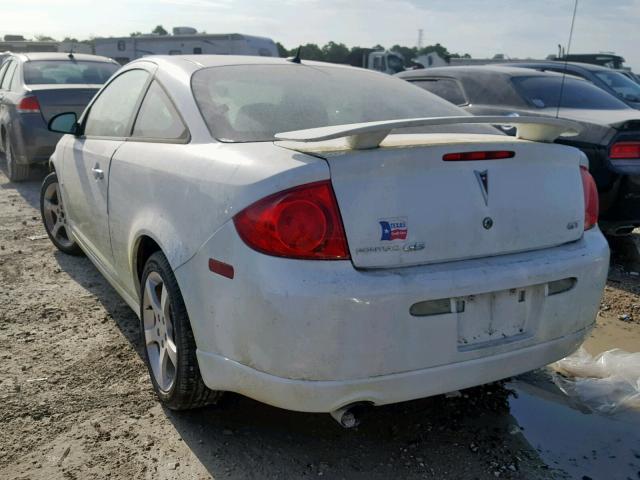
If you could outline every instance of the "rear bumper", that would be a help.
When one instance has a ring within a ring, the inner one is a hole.
[[[267,374],[220,356],[198,351],[198,360],[205,383],[217,387],[226,385],[228,389],[277,407],[296,411],[317,412],[330,412],[356,402],[370,402],[376,406],[432,396],[495,381],[535,369],[567,356],[579,347],[590,329],[589,327],[557,339],[507,353],[451,364],[401,373],[347,381],[315,381],[293,380]]]
[[[206,384],[213,389],[235,391],[277,406],[304,411],[328,411],[354,401],[369,401],[379,404],[401,401],[472,386],[525,372],[557,360],[577,348],[594,322],[608,272],[609,254],[607,242],[597,228],[587,231],[579,241],[539,251],[408,268],[358,271],[347,261],[298,261],[265,256],[249,249],[239,239],[231,223],[222,227],[189,261],[175,270],[196,337],[201,371]],[[460,345],[458,313],[450,313],[424,317],[410,316],[409,307],[416,302],[497,292],[534,286],[536,292],[530,305],[525,333],[471,347]],[[573,289],[551,297],[544,294],[545,283],[569,277],[578,279]],[[236,270],[233,280],[211,273],[207,265],[210,257],[232,264]]]
[[[41,113],[24,113],[22,114],[16,114],[15,120],[12,124],[11,133],[12,144],[14,149],[14,156],[18,164],[30,164],[47,162],[54,151],[57,143],[62,135],[49,131]]]

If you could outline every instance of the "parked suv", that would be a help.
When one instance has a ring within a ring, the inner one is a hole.
[[[59,134],[48,131],[47,124],[50,118],[60,112],[73,111],[80,115],[93,96],[112,74],[119,68],[119,64],[109,58],[91,55],[58,53],[26,53],[22,54],[12,54],[5,58],[0,69],[0,149],[4,152],[7,164],[7,172],[11,181],[21,181],[28,177],[31,164],[47,162],[60,138]]]

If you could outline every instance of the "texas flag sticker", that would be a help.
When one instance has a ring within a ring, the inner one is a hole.
[[[379,222],[381,229],[381,241],[406,240],[408,234],[407,217],[397,217],[395,218],[381,219]]]

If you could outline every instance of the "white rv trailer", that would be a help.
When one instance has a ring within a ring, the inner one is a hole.
[[[275,42],[269,38],[234,33],[230,34],[206,34],[202,33],[186,34],[175,34],[171,35],[142,35],[129,37],[95,38],[95,54],[113,58],[121,64],[125,64],[135,59],[150,55],[215,54],[234,55],[245,55],[279,57]]]

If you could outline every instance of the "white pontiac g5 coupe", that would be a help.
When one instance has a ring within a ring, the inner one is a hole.
[[[597,225],[597,193],[581,151],[552,142],[557,136],[576,134],[576,124],[550,118],[473,117],[435,96],[398,78],[346,66],[283,59],[201,55],[145,58],[122,67],[102,88],[78,120],[73,112],[53,117],[48,128],[64,134],[51,159],[52,173],[43,181],[41,203],[44,224],[55,247],[70,254],[84,252],[138,315],[150,374],[158,398],[173,410],[196,407],[216,400],[223,391],[234,391],[276,406],[299,411],[338,413],[358,403],[380,405],[433,395],[490,382],[543,366],[576,350],[593,325],[607,276],[609,249]],[[505,136],[492,126],[517,122],[517,137]]]

